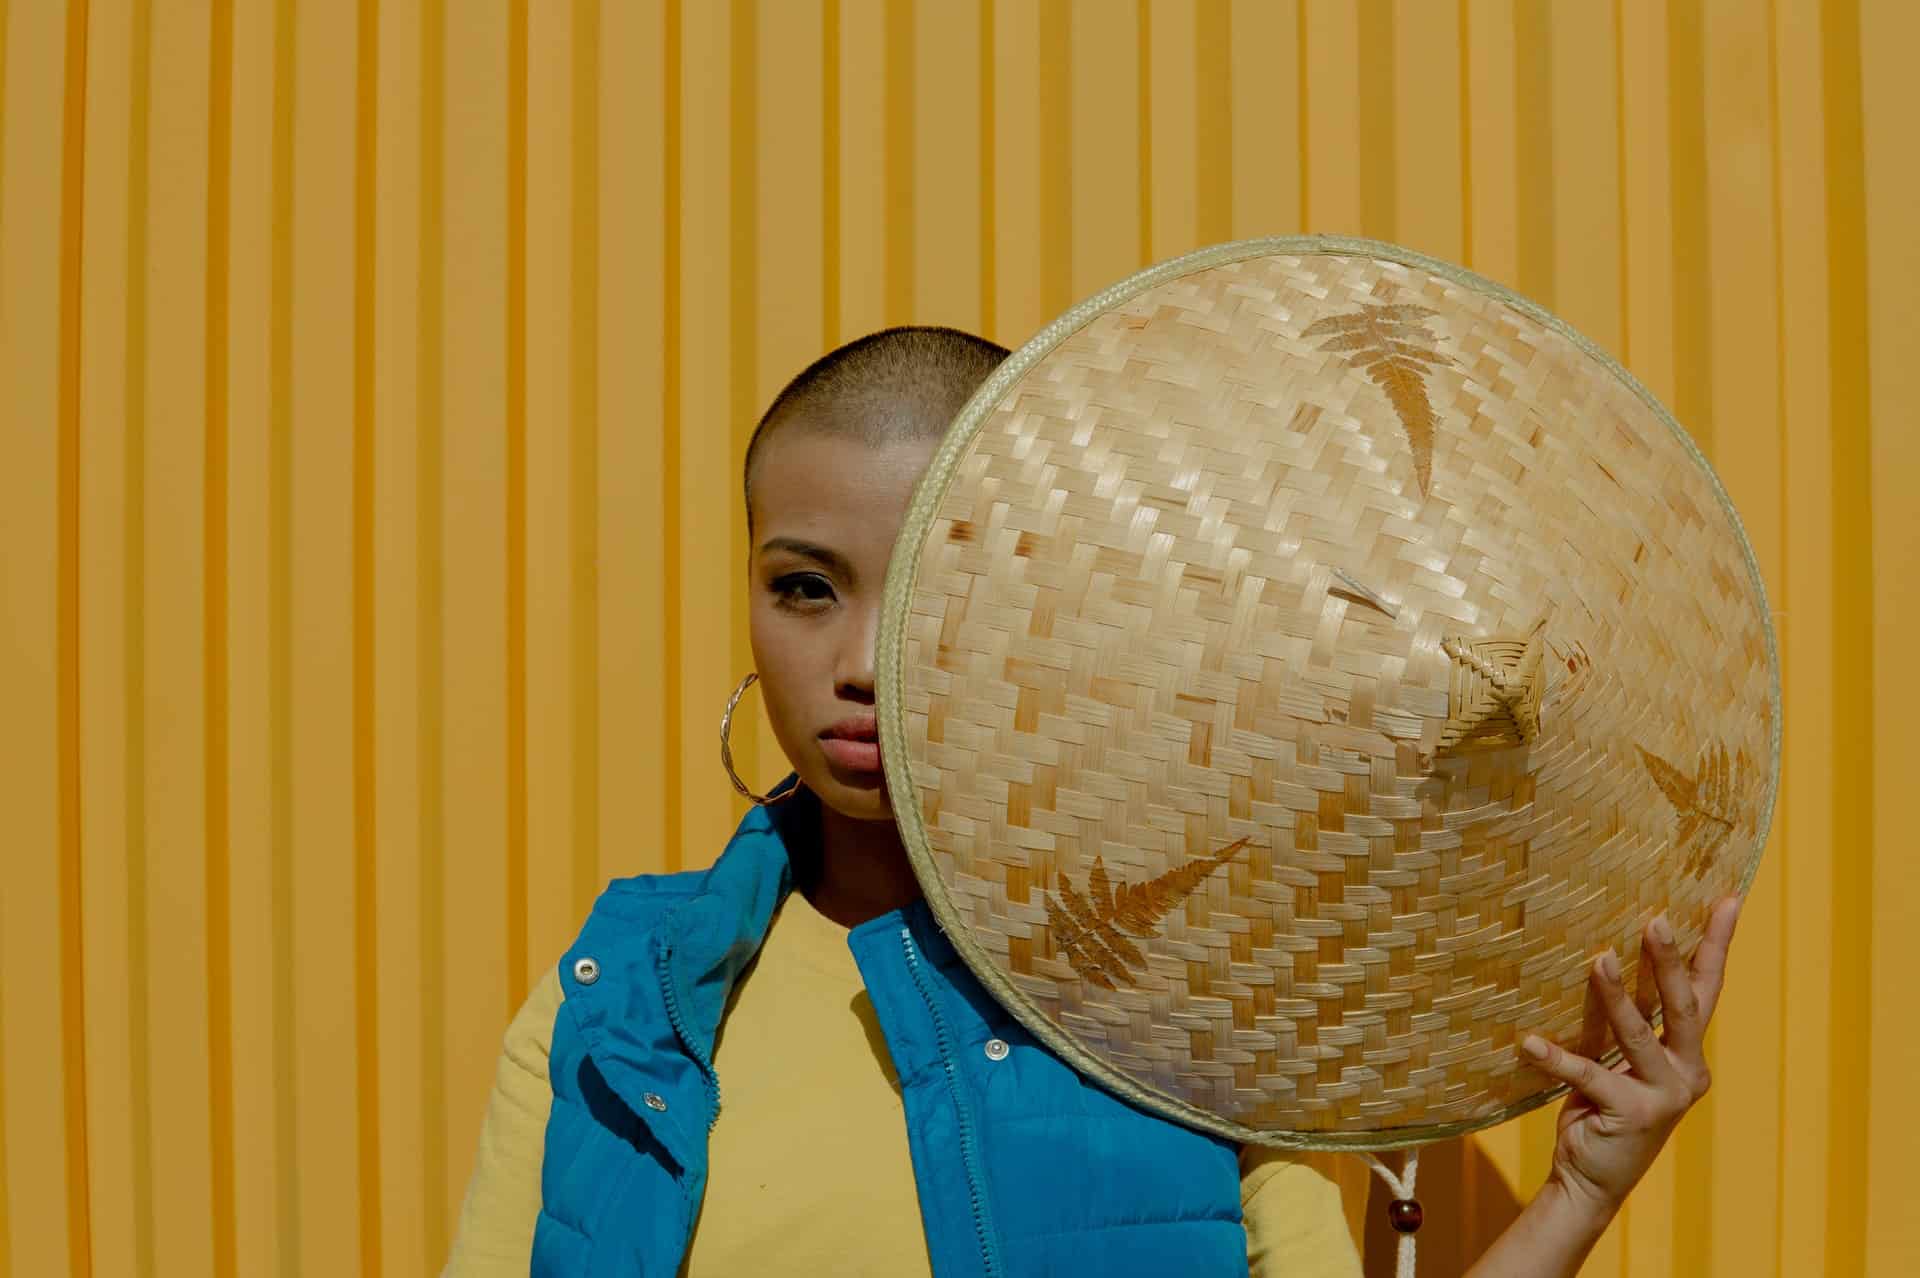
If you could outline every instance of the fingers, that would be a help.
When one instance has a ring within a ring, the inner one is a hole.
[[[1643,961],[1652,968],[1662,1002],[1666,1046],[1686,1062],[1701,1058],[1705,1023],[1692,979],[1679,951],[1673,931],[1665,915],[1661,914],[1648,924],[1643,940]]]
[[[1661,1088],[1676,1089],[1684,1085],[1672,1061],[1648,1021],[1635,1006],[1621,979],[1619,961],[1610,949],[1599,955],[1590,968],[1590,984],[1604,1005],[1608,1020],[1627,1060],[1641,1078]]]
[[[1644,940],[1640,997],[1650,994],[1643,973],[1651,969],[1664,1011],[1666,1042],[1651,1028],[1650,1017],[1623,983],[1619,961],[1610,949],[1597,957],[1591,967],[1579,1051],[1569,1051],[1536,1035],[1527,1035],[1521,1046],[1535,1068],[1572,1088],[1596,1107],[1626,1116],[1641,1115],[1649,1122],[1676,1118],[1706,1091],[1708,1079],[1703,1052],[1704,1035],[1723,985],[1726,961],[1741,904],[1735,897],[1717,903],[1690,968],[1681,957],[1674,933],[1663,914],[1649,924]],[[1632,1073],[1605,1069],[1595,1061],[1604,1046],[1603,1025],[1611,1028]]]
[[[1729,897],[1717,903],[1710,917],[1706,933],[1693,957],[1691,982],[1700,1011],[1702,1027],[1711,1019],[1723,986],[1727,958],[1742,904],[1739,898]]]
[[[1610,1028],[1605,1002],[1596,982],[1590,979],[1586,984],[1581,1034],[1573,1049],[1580,1055],[1598,1060],[1606,1051]]]
[[[1570,1086],[1598,1108],[1615,1113],[1628,1113],[1635,1103],[1635,1089],[1641,1085],[1627,1076],[1607,1070],[1588,1057],[1567,1051],[1537,1035],[1527,1035],[1521,1046],[1535,1068],[1555,1079]]]

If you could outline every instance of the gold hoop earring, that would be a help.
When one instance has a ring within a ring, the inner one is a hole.
[[[770,806],[789,798],[800,788],[798,780],[783,790],[764,796],[753,793],[737,774],[734,767],[729,738],[732,717],[739,702],[746,691],[757,679],[757,673],[749,672],[729,697],[720,725],[720,750],[723,766],[734,788],[742,795],[757,805]]]

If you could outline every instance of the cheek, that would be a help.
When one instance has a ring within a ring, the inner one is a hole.
[[[755,690],[761,696],[769,721],[783,746],[791,751],[795,741],[809,736],[807,703],[815,652],[820,642],[800,620],[777,610],[769,600],[755,600],[750,616],[750,636],[755,668],[760,678]]]

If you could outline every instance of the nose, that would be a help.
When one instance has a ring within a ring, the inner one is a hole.
[[[863,705],[871,705],[875,697],[875,652],[879,619],[879,607],[870,605],[855,611],[844,631],[844,639],[839,652],[835,671],[836,695]]]

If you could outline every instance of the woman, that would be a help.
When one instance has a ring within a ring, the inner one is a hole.
[[[874,643],[887,560],[914,486],[948,421],[1007,351],[951,329],[892,329],[844,346],[798,375],[765,413],[746,455],[752,648],[769,719],[796,773],[749,814],[711,871],[617,881],[510,1028],[448,1272],[570,1274],[874,1273],[1358,1274],[1360,1269],[1331,1161],[1243,1149],[1137,1110],[1078,1078],[986,996],[933,924],[891,818],[874,720]],[[1614,1071],[1532,1038],[1538,1069],[1572,1085],[1548,1181],[1473,1271],[1480,1274],[1571,1274],[1708,1080],[1700,1042],[1717,996],[1738,902],[1722,902],[1689,972],[1662,918],[1644,941],[1667,1010],[1664,1044],[1635,1009],[1610,955],[1594,965],[1590,986],[1627,1056]]]

